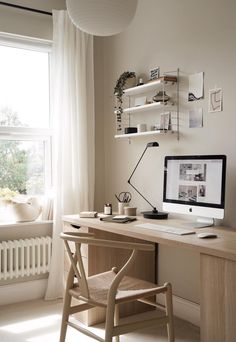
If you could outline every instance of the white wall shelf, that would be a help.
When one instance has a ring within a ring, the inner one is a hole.
[[[174,134],[174,135],[178,134],[178,132],[172,131],[145,131],[147,132],[133,133],[125,134],[121,134],[115,135],[115,138],[118,139],[135,138],[145,136],[165,135],[170,135]]]
[[[173,104],[169,102],[154,102],[152,103],[143,105],[134,107],[125,108],[123,111],[123,113],[134,113],[146,111],[151,110],[162,107],[165,108],[168,106],[173,106]]]
[[[134,138],[138,137],[162,134],[163,135],[168,135],[174,133],[179,140],[179,69],[171,72],[167,72],[161,77],[155,80],[142,85],[129,88],[124,90],[125,102],[125,108],[122,108],[119,112],[119,107],[122,103],[117,105],[114,112],[116,115],[117,133],[115,136],[116,139],[129,138]],[[137,133],[124,134],[125,129],[126,127],[137,126],[138,120],[140,120],[139,116],[131,118],[132,114],[150,112],[152,111],[150,121],[150,117],[143,122],[147,121],[152,128],[151,119],[155,124],[155,126],[160,126],[161,130],[155,131],[149,131]],[[154,93],[158,92],[158,89],[165,92],[167,85],[168,87],[168,92],[170,97],[168,101],[152,102]],[[135,97],[140,95],[143,97],[142,101],[138,101]],[[142,103],[146,102],[148,103],[136,106],[133,106],[139,102]],[[157,120],[155,116],[159,117],[160,124],[156,125]],[[140,94],[149,93],[149,99],[145,96]],[[175,129],[171,130],[174,124]],[[161,129],[163,128],[168,129],[170,130]]]
[[[132,96],[132,95],[136,95],[154,90],[160,85],[164,83],[165,84],[176,84],[177,82],[177,77],[171,81],[168,80],[168,76],[164,76],[154,81],[151,81],[142,85],[130,88],[124,90],[125,95]]]

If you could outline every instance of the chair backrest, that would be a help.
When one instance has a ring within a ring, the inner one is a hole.
[[[137,243],[114,241],[110,240],[96,239],[94,238],[94,234],[86,233],[81,233],[67,232],[65,233],[61,233],[60,236],[64,241],[67,252],[71,262],[70,274],[73,270],[73,276],[76,275],[78,284],[83,297],[88,299],[90,298],[89,289],[83,263],[81,252],[81,244],[85,244],[103,247],[111,247],[116,248],[127,249],[132,251],[131,255],[129,259],[123,267],[118,273],[112,287],[117,288],[118,284],[121,280],[125,273],[132,265],[134,261],[136,254],[138,250],[148,251],[152,251],[154,249],[154,245]],[[69,241],[74,243],[75,247],[73,251]]]
[[[81,292],[81,295],[86,298],[89,298],[89,290],[84,267],[82,259],[81,250],[81,243],[77,242],[74,242],[75,250],[73,254],[72,248],[69,244],[67,240],[68,239],[64,239],[65,246],[71,263],[71,267],[74,271],[74,275],[77,277],[77,281]]]

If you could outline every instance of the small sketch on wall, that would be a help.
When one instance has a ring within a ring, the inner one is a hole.
[[[198,128],[203,127],[203,109],[201,108],[196,108],[198,109],[193,109],[189,111],[189,128]]]
[[[217,88],[209,90],[209,112],[217,112],[222,111],[222,88]]]
[[[189,86],[188,101],[195,101],[199,100],[203,98],[204,93],[203,88],[204,90],[203,84],[204,86],[204,73],[202,72],[198,72],[200,73],[193,74],[189,76]]]

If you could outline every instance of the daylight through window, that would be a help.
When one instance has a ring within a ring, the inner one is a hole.
[[[51,141],[50,106],[50,72],[49,67],[50,63],[50,45],[37,41],[35,43],[14,39],[1,41],[0,35],[0,143],[0,199],[10,197],[14,194],[27,195],[43,195],[51,184]]]

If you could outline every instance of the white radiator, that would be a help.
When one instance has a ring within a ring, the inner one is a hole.
[[[48,272],[50,267],[51,253],[51,248],[52,240],[50,236],[40,237],[16,240],[6,241],[2,241],[0,244],[0,280],[5,280],[22,277],[43,274]]]

